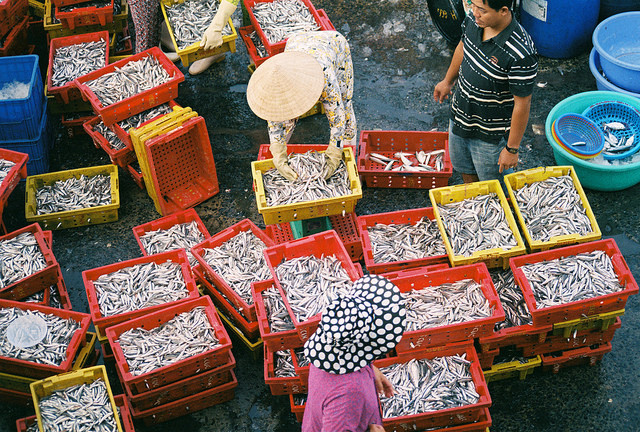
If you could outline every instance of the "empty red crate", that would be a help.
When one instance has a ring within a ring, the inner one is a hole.
[[[72,336],[66,351],[66,359],[58,365],[41,364],[30,361],[22,360],[9,357],[0,356],[0,368],[3,372],[33,378],[43,378],[70,371],[72,367],[76,354],[80,347],[85,345],[86,341],[86,334],[91,321],[90,315],[83,313],[65,310],[27,303],[5,300],[0,300],[0,308],[17,308],[23,310],[28,310],[39,311],[45,314],[52,315],[65,319],[72,319],[78,323],[79,327]]]
[[[285,260],[301,257],[310,256],[321,258],[325,256],[334,255],[341,262],[349,277],[353,281],[357,280],[360,276],[357,269],[351,260],[342,242],[334,230],[330,230],[265,249],[264,253],[272,275],[281,294],[286,307],[300,337],[304,342],[315,331],[320,321],[321,314],[318,314],[303,322],[298,321],[290,306],[283,288],[277,278],[275,268]]]
[[[453,171],[449,155],[448,144],[448,132],[398,131],[366,131],[361,131],[357,164],[357,169],[364,183],[370,187],[431,189],[432,188],[447,186]],[[385,166],[370,160],[369,155],[373,152],[393,159],[396,152],[414,153],[420,151],[427,152],[444,149],[443,170],[435,172],[429,172],[385,171]]]
[[[211,369],[224,364],[229,361],[229,353],[231,346],[231,341],[220,319],[210,298],[206,297],[187,300],[175,305],[122,323],[108,328],[106,334],[114,354],[117,368],[124,385],[129,387],[132,394],[139,394],[175,382],[203,371]],[[118,341],[121,334],[128,330],[135,328],[153,329],[169,321],[178,315],[201,306],[205,307],[205,312],[221,345],[191,357],[137,376],[132,375],[129,371],[129,366]]]
[[[231,382],[233,377],[232,371],[236,364],[235,359],[229,350],[229,362],[215,368],[155,389],[147,392],[135,395],[131,394],[127,385],[122,387],[131,405],[140,411],[146,410],[197,394],[212,388]]]
[[[0,242],[14,238],[23,233],[29,232],[34,235],[40,250],[44,257],[46,264],[45,268],[11,284],[0,290],[0,299],[19,300],[41,291],[44,287],[48,287],[57,283],[60,272],[60,268],[47,242],[43,231],[38,223],[34,223],[0,237]]]
[[[240,296],[205,260],[205,249],[212,249],[220,246],[242,232],[246,232],[250,231],[256,236],[268,247],[274,246],[274,242],[256,225],[249,219],[244,219],[239,222],[220,232],[195,246],[191,250],[192,254],[198,261],[202,269],[209,279],[221,293],[225,295],[229,302],[233,304],[248,321],[257,321],[255,305],[250,305],[244,300]]]
[[[105,26],[113,22],[113,18],[114,0],[111,0],[111,2],[108,6],[102,7],[91,6],[85,7],[76,7],[75,9],[68,11],[61,11],[59,6],[53,5],[55,17],[61,22],[62,26],[73,30],[78,27],[93,25],[98,25]],[[107,39],[107,44],[109,43],[109,39]]]
[[[390,279],[404,294],[413,290],[420,290],[426,287],[433,287],[466,279],[471,279],[480,284],[483,293],[493,311],[492,316],[485,318],[447,325],[412,331],[405,331],[401,340],[396,346],[396,352],[402,353],[419,349],[425,346],[433,347],[463,341],[471,341],[475,338],[489,335],[493,333],[494,324],[505,319],[505,314],[485,263],[479,263],[470,265],[453,268],[427,272],[413,275]]]
[[[4,40],[4,44],[0,49],[0,56],[15,56],[25,54],[27,49],[28,29],[29,16],[24,16],[19,22],[12,27]]]
[[[301,347],[304,343],[295,329],[279,332],[272,332],[269,326],[269,321],[262,296],[262,292],[271,288],[277,289],[273,280],[269,280],[252,283],[252,293],[254,300],[259,328],[260,334],[266,348],[273,352],[286,349]]]
[[[178,94],[178,84],[184,81],[184,75],[167,57],[158,47],[154,47],[108,65],[103,68],[80,77],[75,80],[76,85],[80,90],[84,99],[90,102],[94,110],[101,118],[105,125],[110,126],[114,123],[123,120],[148,109],[176,98]],[[148,55],[155,57],[172,78],[168,82],[125,99],[121,101],[104,107],[86,83],[125,65],[132,61],[137,61]]]
[[[217,308],[224,311],[229,320],[250,340],[254,340],[260,337],[258,321],[248,321],[246,317],[241,314],[229,301],[207,278],[200,265],[192,266],[192,271],[196,279],[202,286],[204,293],[210,296]]]
[[[249,34],[253,33],[254,29],[253,24],[248,26],[242,27],[239,30],[240,35],[245,44],[248,53],[251,59],[253,64],[257,67],[259,66],[270,57],[270,55],[264,56],[266,57],[261,57],[258,52],[254,42],[249,36]]]
[[[610,342],[595,346],[591,346],[568,350],[561,353],[547,354],[541,355],[543,368],[544,372],[550,370],[556,373],[562,368],[573,366],[584,365],[594,366],[599,361],[603,358],[604,355],[612,350],[612,346]]]
[[[375,227],[376,224],[407,224],[416,225],[423,217],[435,221],[434,213],[432,207],[415,209],[398,211],[368,215],[362,215],[357,217],[357,225],[362,244],[365,264],[366,268],[370,273],[377,274],[390,272],[407,268],[413,268],[428,265],[448,262],[448,255],[445,253],[441,255],[427,257],[419,259],[407,260],[384,263],[374,263],[373,246],[368,231],[368,227]],[[444,241],[442,244],[444,249]]]
[[[83,124],[84,129],[86,132],[92,139],[96,148],[102,148],[109,156],[111,162],[121,167],[126,167],[133,162],[136,161],[136,155],[131,145],[119,150],[112,148],[109,142],[95,127],[95,126],[102,121],[98,115]]]
[[[509,262],[516,282],[522,291],[528,308],[532,316],[534,325],[545,325],[558,323],[583,317],[623,309],[629,296],[638,293],[639,289],[635,280],[615,241],[611,238],[597,241],[540,252],[511,258]],[[520,268],[523,265],[567,257],[579,254],[592,252],[597,250],[605,252],[611,259],[620,284],[624,287],[622,291],[605,295],[545,308],[538,309],[531,286]]]
[[[133,227],[134,236],[144,256],[149,255],[141,242],[140,238],[144,236],[147,232],[161,230],[167,230],[174,226],[187,223],[196,222],[198,229],[203,236],[205,240],[211,237],[207,229],[195,210],[196,209],[191,208],[144,224]]]
[[[307,385],[303,384],[300,376],[288,377],[275,377],[275,363],[274,352],[270,351],[265,344],[264,351],[264,376],[265,382],[270,388],[272,395],[279,395],[292,394],[307,393]],[[288,350],[292,356],[296,356],[293,350]]]
[[[89,309],[95,326],[103,335],[107,327],[135,318],[182,303],[190,299],[198,298],[199,294],[196,284],[191,272],[187,256],[185,250],[174,250],[157,254],[115,263],[105,266],[83,271],[82,274],[89,305]],[[109,274],[122,269],[152,262],[159,264],[170,262],[176,263],[181,266],[181,271],[185,284],[185,288],[188,293],[185,298],[162,304],[138,309],[130,312],[104,317],[101,312],[98,301],[98,295],[94,283],[100,276]]]
[[[4,0],[0,2],[0,40],[13,28],[27,16],[28,8],[28,0]]]
[[[154,184],[146,186],[155,188],[157,198],[156,207],[157,211],[164,215],[173,213],[196,205],[210,198],[219,192],[219,188],[213,155],[204,118],[196,117],[184,122],[180,127],[160,136],[147,140],[144,145],[150,169],[149,176]]]
[[[418,430],[456,425],[475,422],[479,420],[481,415],[491,405],[491,401],[486,382],[476,352],[471,343],[461,343],[459,344],[452,344],[440,351],[432,352],[421,351],[408,354],[400,354],[396,357],[391,357],[374,361],[374,365],[379,369],[400,363],[405,363],[413,359],[418,360],[449,356],[466,354],[466,359],[471,362],[470,371],[475,390],[480,396],[478,403],[417,414],[413,415],[382,419],[383,426],[387,431],[396,428],[400,430]]]
[[[108,127],[120,138],[120,140],[124,143],[133,151],[133,144],[130,137],[129,130],[124,130],[119,121]],[[163,115],[161,115],[152,118],[144,122],[139,126],[140,128],[157,119]],[[181,107],[173,100],[168,102],[169,107],[173,109],[175,107]]]
[[[81,100],[82,96],[78,88],[74,85],[74,81],[70,81],[61,86],[55,87],[53,84],[53,67],[57,49],[83,43],[104,41],[106,46],[105,49],[105,58],[104,65],[108,65],[109,51],[109,33],[107,30],[98,32],[76,35],[52,39],[50,43],[49,54],[49,61],[47,75],[47,93],[53,96],[58,101],[67,105],[70,101]]]
[[[235,397],[235,388],[238,384],[235,374],[231,371],[232,377],[232,381],[199,393],[146,410],[141,411],[129,405],[134,420],[141,420],[144,424],[148,426],[164,422],[179,417],[231,400]]]
[[[0,159],[2,159],[13,162],[15,164],[8,172],[4,179],[0,184],[0,214],[3,208],[6,204],[9,196],[18,184],[20,180],[27,178],[27,162],[29,158],[28,154],[0,148]]]

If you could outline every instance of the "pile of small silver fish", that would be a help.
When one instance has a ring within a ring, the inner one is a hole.
[[[262,291],[262,296],[267,316],[270,332],[274,333],[296,329],[289,315],[283,300],[277,288],[273,287]]]
[[[108,142],[110,147],[114,150],[122,150],[127,148],[127,144],[126,144],[117,136],[115,132],[108,127],[104,125],[104,124],[101,120],[94,126],[94,130],[101,134]]]
[[[204,33],[212,21],[218,9],[219,1],[215,0],[188,0],[169,6],[165,6],[170,25],[177,43],[178,49],[182,50],[197,42],[201,42]],[[225,24],[222,32],[222,36],[231,34],[231,30],[228,24]]]
[[[214,349],[221,345],[203,307],[199,306],[188,312],[183,313],[153,329],[136,328],[128,330],[121,334],[118,341],[129,366],[129,371],[132,375],[137,376]]]
[[[277,43],[289,37],[290,34],[297,32],[306,32],[319,30],[320,28],[311,12],[305,4],[299,0],[275,0],[271,2],[262,2],[256,3],[252,10],[253,14],[261,29],[271,44]]]
[[[536,302],[537,309],[559,305],[609,294],[622,291],[624,287],[619,282],[610,257],[603,251],[597,250],[589,253],[583,253],[563,258],[524,265],[520,267],[531,286]]]
[[[255,30],[254,31],[248,34],[248,36],[252,41],[253,42],[256,49],[256,51],[259,57],[267,57],[268,53],[265,48],[263,43],[258,34]]]
[[[334,173],[329,179],[325,180],[327,170],[326,159],[323,153],[315,151],[310,151],[303,154],[293,154],[289,156],[289,166],[299,175],[296,180],[290,181],[285,178],[274,168],[263,173],[263,179],[266,198],[268,206],[276,206],[343,196],[352,194],[346,166],[342,160]]]
[[[637,142],[635,138],[635,134],[632,133],[629,125],[623,122],[609,122],[607,123],[602,123],[600,126],[603,131],[605,138],[605,144],[603,152],[604,155],[611,155],[615,156],[621,152],[631,150],[634,146],[634,142],[637,146]],[[577,145],[575,142],[573,145]]]
[[[100,275],[93,283],[96,293],[101,315],[104,317],[116,315],[170,302],[185,298],[189,295],[182,273],[182,268],[178,263],[166,262],[159,264],[151,262],[127,267],[111,273]]]
[[[424,216],[414,225],[409,223],[403,224],[382,224],[378,223],[374,226],[367,228],[373,251],[374,263],[383,263],[419,259],[431,256],[444,255],[446,251],[437,223]]]
[[[572,234],[586,235],[593,232],[590,221],[570,175],[563,175],[532,183],[514,191],[514,195],[528,231],[533,239],[537,241],[547,241],[551,238],[556,236]]]
[[[79,178],[71,177],[65,180],[56,181],[50,185],[46,185],[36,190],[36,206],[38,215],[74,210],[107,205],[112,204],[111,193],[111,180],[109,175],[105,175],[99,174],[91,177],[85,176],[83,173]]]
[[[114,71],[103,75],[95,79],[85,83],[98,98],[102,106],[105,107],[123,100],[145,91],[161,85],[173,79],[155,57],[149,54],[136,61],[131,61],[120,67],[116,67]]]
[[[39,311],[31,310],[24,310],[16,308],[2,308],[0,311],[0,335],[2,335],[0,342],[0,356],[8,357],[48,365],[59,366],[67,357],[67,351],[69,344],[75,333],[80,327],[79,323],[71,319],[66,319],[50,314],[46,314]],[[7,330],[13,321],[23,316],[34,316],[43,320],[46,324],[46,333],[43,339],[35,345],[25,348],[20,348],[13,345],[7,338]]]
[[[322,312],[337,298],[347,295],[351,288],[352,282],[349,277],[341,262],[335,255],[321,257],[309,256],[290,259],[285,261],[276,267],[276,275],[285,293],[290,306],[298,322],[302,322]]]
[[[304,367],[310,364],[310,363],[309,359],[305,356],[303,347],[298,348],[294,349],[294,354],[295,352],[297,362],[299,367]]]
[[[402,152],[395,152],[393,155],[396,159],[384,155],[379,153],[369,153],[369,159],[373,162],[384,165],[384,171],[399,171],[422,172],[433,172],[442,171],[444,167],[444,159],[445,149],[427,152],[421,150],[414,153]]]
[[[525,301],[522,291],[516,284],[512,271],[508,269],[506,270],[494,270],[490,271],[491,278],[498,294],[505,313],[505,320],[495,324],[494,329],[496,332],[505,328],[524,325],[532,325],[532,318]]]
[[[132,128],[137,128],[145,122],[161,115],[167,114],[172,112],[172,109],[167,102],[158,106],[151,108],[140,113],[132,116],[117,123],[124,130],[128,132]]]
[[[58,290],[57,285],[51,285],[49,288],[50,297],[49,300],[49,306],[55,308],[62,308],[60,297]],[[26,302],[39,303],[44,301],[45,293],[44,289],[41,291],[23,299],[22,302]]]
[[[108,0],[90,0],[88,1],[74,4],[55,8],[58,12],[69,12],[78,9],[89,8],[87,7],[103,8],[110,7],[112,2],[112,1]],[[117,15],[121,13],[121,5],[119,0],[113,0],[113,11],[113,15]],[[52,14],[54,9],[52,8]]]
[[[43,432],[61,432],[65,431],[84,432],[96,431],[105,432],[118,432],[116,417],[117,413],[114,413],[105,382],[100,377],[89,384],[79,384],[61,390],[57,390],[40,400],[38,404],[42,418]]]
[[[489,317],[493,314],[493,310],[482,291],[480,284],[471,279],[465,279],[451,283],[447,283],[437,286],[411,290],[402,294],[405,300],[406,314],[405,331],[412,331],[458,323]]]
[[[396,394],[390,398],[380,396],[383,418],[392,418],[411,415],[474,404],[479,401],[480,396],[476,391],[470,371],[470,361],[466,359],[466,354],[427,359],[412,359],[405,363],[400,363],[379,369],[392,383]]]
[[[296,375],[290,350],[283,350],[274,352],[274,373],[275,377],[295,377]]]
[[[253,299],[251,293],[251,283],[271,279],[271,273],[264,257],[263,252],[267,245],[250,230],[240,232],[236,235],[219,246],[212,248],[203,248],[203,258],[220,277],[249,305],[253,304]]]
[[[460,201],[438,206],[451,246],[455,255],[461,255],[467,257],[478,251],[500,248],[504,250],[509,250],[517,245],[517,241],[509,225],[499,199],[495,192]]]
[[[7,239],[0,241],[0,289],[4,288],[37,272],[46,268],[47,264],[46,260],[39,247],[35,236],[29,232],[24,232],[11,239]]]
[[[107,41],[100,39],[101,41],[85,42],[57,48],[54,55],[52,69],[53,69],[52,80],[53,87],[61,87],[72,81],[76,78],[106,66],[106,53]]]
[[[199,230],[196,220],[191,222],[174,225],[168,229],[160,229],[153,231],[148,231],[139,238],[144,248],[149,255],[160,253],[166,251],[178,249],[185,249],[191,266],[197,265],[197,261],[190,252],[190,248],[205,240],[203,233]]]
[[[15,166],[15,163],[11,161],[4,159],[0,158],[0,184],[2,183],[8,174],[11,169]]]

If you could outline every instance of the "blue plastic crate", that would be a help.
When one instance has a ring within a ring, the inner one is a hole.
[[[40,135],[42,114],[45,100],[44,90],[41,73],[38,65],[39,57],[35,55],[0,57],[0,89],[6,84],[15,81],[29,84],[29,92],[27,97],[19,99],[0,100],[0,141],[19,140],[31,140],[36,138]]]
[[[40,174],[48,172],[49,168],[49,158],[50,150],[53,144],[53,139],[52,130],[46,108],[46,101],[41,118],[37,136],[33,139],[11,140],[0,140],[0,148],[3,148],[28,154],[29,158],[27,164],[27,176]]]

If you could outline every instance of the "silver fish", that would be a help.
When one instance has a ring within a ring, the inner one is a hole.
[[[383,263],[416,259],[447,254],[437,223],[423,216],[416,224],[382,224],[378,223],[374,226],[367,228],[373,251],[374,263]]]
[[[266,57],[269,55],[266,50],[263,43],[258,34],[255,30],[254,31],[248,34],[248,36],[252,41],[256,49],[256,51],[259,57]]]
[[[497,332],[505,328],[524,325],[532,325],[532,318],[525,301],[521,289],[517,286],[511,269],[505,270],[491,270],[490,274],[495,287],[500,299],[501,304],[505,312],[505,320],[495,324],[494,330]]]
[[[151,108],[140,113],[132,116],[117,123],[124,130],[128,132],[132,128],[138,128],[141,124],[157,117],[161,115],[167,114],[172,112],[172,109],[167,102],[158,106]]]
[[[15,166],[15,163],[11,161],[4,159],[0,158],[0,184],[2,183],[8,174],[11,169]]]
[[[48,288],[49,290],[49,306],[56,308],[62,308],[60,296],[57,285],[52,285]],[[20,301],[28,303],[30,302],[35,303],[39,303],[44,301],[45,294],[45,290],[42,290]]]
[[[4,288],[33,274],[46,268],[47,263],[34,235],[29,232],[24,232],[11,239],[7,239],[0,241],[0,288]]]
[[[127,148],[127,144],[126,144],[119,138],[115,132],[108,127],[100,120],[94,127],[94,131],[99,132],[108,142],[110,147],[114,150],[122,150]]]
[[[170,27],[173,32],[179,49],[182,50],[195,43],[201,41],[204,33],[210,24],[217,12],[219,1],[215,0],[187,0],[180,3],[175,3],[170,6],[165,5]],[[231,34],[231,29],[227,23],[222,30],[222,36]]]
[[[55,50],[52,67],[53,72],[52,77],[52,81],[53,87],[61,87],[81,76],[106,66],[106,51],[107,41],[100,39],[100,41],[90,42],[86,42],[60,47]]]
[[[291,351],[289,350],[283,350],[274,352],[274,373],[275,377],[295,377],[296,373],[294,368]]]
[[[262,297],[264,304],[270,331],[272,333],[276,333],[295,329],[294,325],[289,315],[283,300],[277,288],[273,287],[262,291]]]
[[[284,40],[292,34],[296,32],[306,32],[319,30],[320,28],[308,7],[301,0],[276,0],[269,2],[259,2],[252,8],[252,12],[261,29],[267,38],[270,44],[274,44]]]
[[[180,249],[185,249],[191,266],[197,265],[197,262],[190,252],[190,248],[205,240],[203,233],[199,230],[196,220],[189,223],[176,224],[167,229],[160,229],[153,231],[147,231],[144,235],[140,236],[140,240],[147,254],[151,255],[171,250]]]
[[[65,180],[60,180],[56,181],[50,185],[46,185],[36,190],[36,206],[38,215],[95,207],[111,204],[111,180],[109,175],[104,175],[100,174],[90,177],[83,174],[79,178],[71,177]]]

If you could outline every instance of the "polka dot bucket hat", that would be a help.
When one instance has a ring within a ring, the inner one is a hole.
[[[356,281],[347,296],[337,299],[324,311],[318,328],[305,344],[305,355],[313,365],[324,371],[335,374],[344,374],[357,371],[371,363],[374,359],[394,348],[402,337],[405,326],[405,312],[404,300],[398,288],[388,279],[375,275],[367,275]]]

